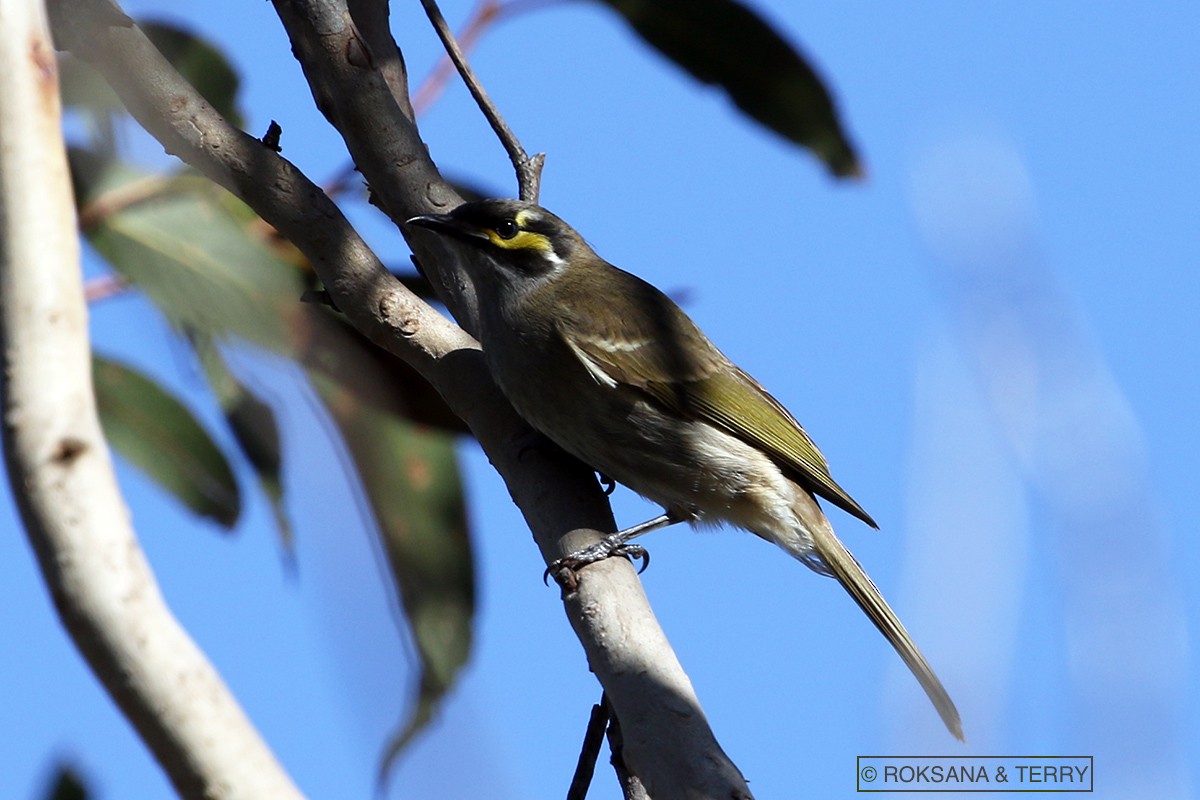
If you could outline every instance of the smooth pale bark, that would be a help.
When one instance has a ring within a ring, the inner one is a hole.
[[[3,430],[7,473],[30,541],[63,624],[99,679],[154,753],[183,797],[222,800],[301,797],[212,667],[167,608],[140,549],[116,481],[95,408],[77,229],[61,128],[55,55],[40,1],[0,0],[0,350],[4,359]]]

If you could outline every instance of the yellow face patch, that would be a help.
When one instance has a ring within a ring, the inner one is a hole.
[[[485,229],[484,231],[492,243],[498,247],[508,250],[531,250],[544,253],[552,253],[553,249],[549,239],[544,235],[520,229],[516,235],[508,239],[501,238],[493,229]]]
[[[493,229],[485,227],[484,232],[494,245],[503,249],[515,251],[526,250],[552,255],[554,254],[553,247],[549,239],[545,235],[527,230],[525,226],[532,215],[528,210],[522,210],[515,216],[514,221],[518,227],[517,233],[509,238],[503,238]]]

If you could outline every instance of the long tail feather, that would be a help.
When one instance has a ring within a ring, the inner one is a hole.
[[[813,550],[793,554],[819,571],[835,577],[866,615],[891,644],[914,675],[932,702],[951,734],[965,742],[960,716],[948,693],[893,610],[858,562],[840,541],[812,496],[797,486],[796,500],[792,505],[811,537]],[[780,540],[780,545],[791,552],[796,548]]]

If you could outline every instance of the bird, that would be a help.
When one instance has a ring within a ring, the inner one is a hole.
[[[725,356],[678,305],[650,283],[603,260],[571,225],[536,203],[507,198],[465,202],[448,213],[413,216],[405,224],[457,241],[474,252],[462,261],[478,300],[478,336],[486,363],[503,394],[528,425],[593,469],[664,508],[662,516],[614,534],[551,565],[576,568],[612,555],[645,552],[628,541],[650,530],[681,521],[699,524],[726,523],[772,542],[816,572],[835,578],[899,654],[925,691],[951,735],[963,741],[961,718],[946,689],[878,588],[838,538],[817,500],[823,499],[876,529],[876,521],[832,478],[827,461],[793,415],[754,379]]]

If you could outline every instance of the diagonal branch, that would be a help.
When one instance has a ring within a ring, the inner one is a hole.
[[[529,157],[471,69],[463,52],[443,16],[435,0],[420,0],[447,53],[479,107],[503,145],[517,173],[520,198],[534,203],[538,201],[541,172],[545,157],[542,153]]]
[[[0,345],[3,356],[4,453],[9,480],[29,539],[64,627],[103,685],[155,755],[181,796],[204,800],[301,797],[209,662],[167,608],[130,524],[96,413],[78,239],[61,126],[55,57],[39,2],[4,3],[0,33]]]
[[[135,118],[170,151],[242,199],[307,256],[338,306],[363,333],[419,370],[469,425],[525,516],[546,562],[591,543],[616,526],[591,471],[553,447],[522,448],[526,428],[491,381],[474,340],[406,290],[390,276],[329,199],[290,163],[226,122],[159,55],[136,27],[110,24],[106,0],[56,0],[68,23],[56,32],[65,45],[104,74]],[[689,681],[658,624],[631,565],[617,558],[588,567],[576,591],[563,596],[566,613],[622,725],[626,762],[658,800],[674,798],[749,798],[745,780],[717,743]],[[321,110],[338,129],[371,189],[374,202],[398,223],[416,214],[441,211],[460,202],[430,160],[409,115],[375,65],[403,60],[379,57],[360,35],[347,7],[336,0],[276,0],[275,5]],[[410,243],[449,307],[470,330],[475,301],[461,269],[461,255],[436,239],[413,234]]]
[[[456,71],[456,67],[447,52],[434,66],[415,91],[412,102],[415,113],[419,116],[429,109],[443,93]],[[456,38],[464,55],[470,52],[484,32],[498,20],[508,6],[503,5],[497,0],[481,0],[464,24]]]

